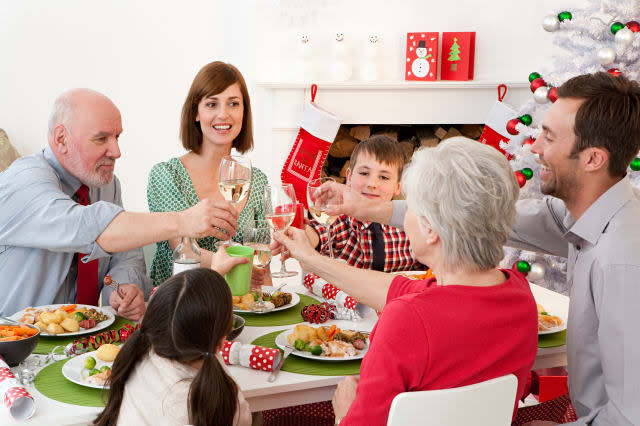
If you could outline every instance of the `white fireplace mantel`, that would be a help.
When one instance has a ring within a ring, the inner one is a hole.
[[[513,106],[516,110],[523,104],[531,99],[529,84],[525,81],[502,81],[474,80],[470,81],[407,82],[403,81],[371,82],[316,82],[318,89],[315,101],[318,105],[340,117],[343,124],[478,124],[484,123],[491,108],[498,98],[497,86],[505,83],[508,88],[504,102]],[[272,170],[279,172],[294,140],[301,121],[304,107],[310,100],[310,83],[294,82],[263,81],[255,84],[263,92],[266,109],[262,120],[265,127],[261,133],[271,138],[272,156]]]

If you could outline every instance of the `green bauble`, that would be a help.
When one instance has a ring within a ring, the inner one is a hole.
[[[531,269],[531,265],[526,261],[521,261],[523,260],[516,262],[516,264],[515,266],[517,271],[523,274],[527,274]]]
[[[626,26],[623,23],[619,22],[615,22],[611,25],[610,29],[613,34],[615,34],[620,30]]]
[[[533,176],[533,172],[531,168],[525,168],[520,171],[523,173],[527,180],[531,179]]]
[[[538,78],[542,77],[541,76],[538,72],[532,72],[529,76],[528,78],[530,83],[537,79]]]
[[[524,124],[528,126],[531,125],[532,121],[532,117],[528,114],[526,114],[524,115],[519,117],[519,120]]]
[[[630,168],[634,171],[640,171],[640,158],[638,157],[637,157],[633,159],[630,164]]]
[[[572,14],[568,11],[564,11],[560,13],[559,12],[558,17],[559,21],[562,22],[566,20],[571,20],[572,18]]]

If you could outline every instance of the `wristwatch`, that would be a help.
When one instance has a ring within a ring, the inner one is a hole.
[[[336,417],[335,420],[335,425],[338,426],[341,422],[343,420],[344,416],[342,417]]]

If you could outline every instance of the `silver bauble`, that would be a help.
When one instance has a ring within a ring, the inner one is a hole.
[[[544,17],[542,25],[545,30],[549,32],[553,32],[559,29],[560,23],[558,19],[557,15],[556,15],[551,14]]]
[[[531,268],[527,275],[527,279],[530,281],[538,281],[545,277],[546,270],[545,266],[539,263],[533,263],[532,265],[531,263]]]
[[[616,53],[614,49],[609,47],[605,47],[600,49],[599,49],[597,53],[597,57],[600,64],[607,66],[613,64],[616,58]]]
[[[546,86],[542,86],[538,88],[537,88],[533,94],[534,99],[537,103],[542,104],[546,103],[548,100],[548,96],[549,88]]]
[[[626,47],[632,43],[634,34],[629,28],[625,27],[616,32],[615,37],[615,41],[617,45],[624,47]]]

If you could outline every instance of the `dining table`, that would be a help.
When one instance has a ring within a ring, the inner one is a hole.
[[[241,366],[231,365],[228,368],[232,376],[241,389],[253,412],[316,402],[331,400],[339,381],[343,379],[344,375],[312,375],[281,371],[272,383],[267,380],[270,373]],[[27,389],[34,399],[36,406],[35,414],[28,420],[19,422],[11,418],[7,409],[0,407],[0,425],[22,424],[27,425],[85,425],[91,423],[98,413],[102,411],[102,407],[88,407],[55,401],[41,394],[31,383]],[[285,284],[282,291],[303,294],[318,299],[318,303],[322,302],[320,297],[312,295],[302,284],[303,272],[295,259],[289,259],[286,266],[289,270],[299,272],[295,276],[284,278],[273,278],[273,285]],[[568,312],[569,298],[563,295],[531,283],[532,291],[538,303],[558,309],[567,309],[556,313],[566,318]],[[566,365],[566,345],[539,348],[533,369]],[[295,324],[272,326],[245,326],[241,333],[235,340],[244,344],[250,344],[257,338],[266,334],[291,329]],[[378,314],[372,309],[367,309],[360,321],[328,320],[324,325],[336,324],[339,328],[355,329],[363,331],[371,331],[377,322]],[[30,360],[44,361],[45,355],[31,354]],[[279,270],[280,266],[278,259],[274,258],[272,262],[272,270]],[[36,371],[44,367],[42,364]],[[290,309],[300,309],[298,306]]]

